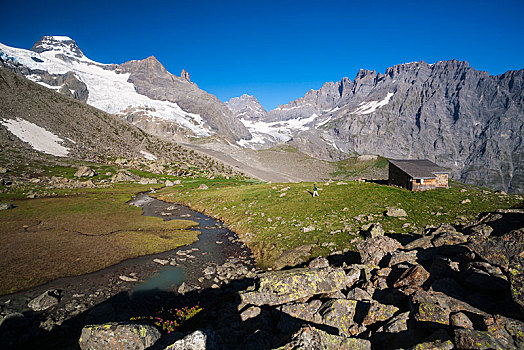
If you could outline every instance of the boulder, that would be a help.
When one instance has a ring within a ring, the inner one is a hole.
[[[257,283],[258,287],[253,291],[240,292],[240,297],[243,304],[247,304],[259,306],[264,305],[278,305],[310,297],[314,295],[329,293],[344,289],[346,285],[346,276],[344,270],[340,268],[334,269],[329,268],[321,269],[314,269],[302,268],[290,270],[269,272],[259,275]]]
[[[319,256],[310,262],[308,265],[309,268],[325,268],[329,267],[329,261],[324,257]]]
[[[392,305],[388,305],[382,304],[376,301],[371,301],[371,303],[365,303],[369,305],[366,315],[361,323],[366,326],[371,325],[377,322],[382,322],[387,320],[391,318],[399,309]]]
[[[88,325],[83,327],[79,343],[81,350],[124,349],[134,349],[141,350],[150,347],[160,338],[161,334],[155,327],[148,325],[128,323],[108,323],[97,325]]]
[[[277,327],[281,332],[288,333],[294,332],[303,322],[302,321],[317,323],[317,324],[321,323],[322,319],[318,312],[323,303],[320,300],[316,299],[306,303],[297,303],[282,305],[278,310],[283,313],[280,317]]]
[[[275,260],[274,267],[275,269],[279,270],[287,266],[292,267],[300,264],[306,261],[310,257],[311,250],[314,246],[311,244],[307,244],[287,250],[281,253],[281,255]]]
[[[377,237],[369,238],[357,244],[357,248],[360,254],[361,258],[363,264],[378,265],[382,259],[385,255],[394,251],[402,247],[400,243],[394,239],[390,238],[386,236],[379,236]]]
[[[349,337],[356,333],[353,329],[356,324],[353,319],[354,318],[358,302],[354,300],[338,299],[333,299],[326,302],[321,308],[319,312],[322,319],[321,323],[330,326],[337,328],[339,330],[339,334]]]
[[[451,315],[450,319],[452,327],[460,328],[473,329],[473,324],[472,322],[467,315],[462,312],[458,312]]]
[[[379,332],[394,333],[399,333],[408,330],[408,327],[407,322],[409,319],[410,312],[408,311],[400,314],[394,317],[390,320],[383,326],[379,329]]]
[[[58,304],[59,302],[61,291],[56,289],[54,290],[48,290],[37,297],[33,299],[28,303],[28,307],[35,311],[42,311],[47,309],[53,306]]]
[[[348,292],[346,298],[350,300],[354,300],[361,301],[366,300],[370,300],[374,299],[372,297],[367,291],[357,287]]]
[[[140,177],[129,172],[130,171],[124,170],[120,170],[117,174],[113,175],[113,176],[111,180],[112,183],[121,182],[139,181]]]
[[[383,229],[381,224],[379,223],[376,223],[372,224],[367,224],[362,227],[361,232],[363,236],[372,238],[377,237],[384,236],[385,231]]]
[[[13,204],[9,203],[0,203],[0,210],[6,210],[14,208]]]
[[[277,349],[280,350],[306,350],[327,349],[350,350],[371,350],[371,342],[365,339],[349,338],[330,334],[311,326],[308,325],[303,327],[293,335],[291,342]]]
[[[249,307],[240,313],[240,317],[242,321],[245,321],[251,318],[253,318],[259,315],[261,311],[260,307],[253,306]]]
[[[499,266],[507,270],[512,260],[517,257],[524,256],[524,228],[511,231],[501,236],[489,237],[485,237],[478,235],[470,236],[467,244],[469,248],[483,259],[493,265]]]
[[[391,207],[389,208],[387,208],[387,210],[385,213],[386,216],[391,217],[406,217],[407,215],[406,211],[404,209]]]
[[[74,176],[79,177],[91,177],[97,175],[97,173],[92,169],[86,166],[80,166],[76,172],[75,172]]]
[[[468,238],[467,236],[462,234],[463,233],[455,232],[446,232],[436,235],[436,237],[431,240],[434,247],[440,247],[446,245],[450,245],[450,246],[459,244],[467,242]]]
[[[203,184],[201,184],[198,188],[198,189],[203,190],[205,190],[209,188],[207,185]]]
[[[422,286],[430,276],[429,272],[424,269],[421,265],[415,265],[404,272],[394,284],[393,287],[397,288],[410,287],[408,288],[418,287]]]
[[[416,321],[424,323],[433,324],[449,325],[449,319],[450,311],[447,309],[445,309],[437,304],[422,302],[415,305],[413,316]]]
[[[199,350],[214,349],[214,333],[208,330],[202,331],[201,329],[189,334],[182,339],[177,341],[171,345],[165,348],[165,350]]]
[[[168,180],[166,180],[164,186],[166,187],[170,187],[174,186],[174,183],[172,181]]]
[[[486,331],[481,331],[469,329],[459,328],[454,331],[455,338],[454,342],[457,349],[509,349],[503,343],[499,341],[496,336]]]

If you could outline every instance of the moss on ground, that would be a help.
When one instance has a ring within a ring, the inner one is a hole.
[[[175,187],[162,190],[156,196],[162,200],[184,204],[209,215],[220,218],[228,224],[231,229],[238,233],[253,251],[260,267],[271,267],[282,252],[307,244],[314,244],[312,256],[329,254],[337,251],[354,250],[362,226],[368,223],[381,223],[386,232],[398,234],[421,233],[423,229],[429,225],[438,225],[442,223],[456,223],[472,219],[480,213],[502,208],[509,208],[517,205],[522,201],[521,197],[499,194],[474,188],[464,189],[457,187],[420,192],[413,192],[403,189],[374,183],[350,182],[346,184],[318,184],[320,197],[311,197],[313,183],[274,184],[250,184],[233,180],[205,180],[209,190],[199,190],[197,186],[205,181],[194,180]],[[404,208],[408,215],[405,219],[384,216],[388,207]],[[467,198],[472,202],[462,204]]]
[[[105,188],[74,190],[55,190],[59,196],[33,199],[26,199],[18,192],[0,194],[0,201],[8,200],[15,205],[14,209],[0,211],[0,237],[2,241],[0,248],[0,264],[3,272],[0,276],[0,294],[10,293],[45,283],[60,277],[83,274],[95,271],[134,257],[166,251],[194,242],[200,232],[187,230],[197,225],[194,221],[184,220],[164,221],[160,218],[146,217],[142,215],[142,209],[127,204],[133,195],[150,187],[133,184],[124,184]]]

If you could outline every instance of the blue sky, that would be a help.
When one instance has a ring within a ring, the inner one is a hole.
[[[494,0],[384,1],[367,0],[279,1],[230,1],[226,0],[142,1],[98,1],[24,1],[0,0],[0,42],[10,46],[29,49],[42,35],[66,35],[75,39],[88,58],[105,63],[120,63],[153,55],[172,73],[179,75],[182,68],[186,69],[194,82],[223,101],[245,93],[255,95],[267,110],[302,96],[310,89],[318,89],[326,81],[335,81],[347,76],[352,80],[360,68],[384,72],[386,68],[396,64],[423,60],[429,63],[453,58],[468,61],[473,68],[495,74],[524,67],[524,0]]]

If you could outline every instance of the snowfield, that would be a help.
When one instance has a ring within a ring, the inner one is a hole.
[[[0,120],[0,124],[4,125],[9,131],[23,141],[29,143],[35,150],[57,156],[64,157],[69,154],[69,149],[59,144],[63,142],[63,140],[54,134],[39,126],[20,118],[15,119]]]
[[[49,46],[53,50],[39,53],[28,50],[13,48],[0,43],[0,57],[4,60],[22,64],[33,70],[38,69],[46,71],[52,74],[63,74],[72,71],[76,77],[87,85],[89,92],[87,103],[108,113],[116,114],[130,107],[140,107],[148,110],[148,116],[174,122],[190,130],[197,136],[210,136],[212,132],[200,115],[186,112],[174,102],[155,100],[136,92],[133,84],[128,82],[129,74],[120,74],[110,69],[103,69],[110,65],[101,64],[91,60],[84,56],[79,57],[64,47]],[[61,87],[52,87],[40,81],[39,76],[31,75],[29,79],[56,91]],[[66,61],[56,57],[57,53],[71,58]],[[67,37],[60,37],[62,41],[72,40]]]
[[[248,140],[242,139],[236,143],[243,147],[254,148],[258,145],[263,145],[269,141],[270,143],[281,142],[285,142],[291,139],[294,132],[298,131],[307,130],[309,129],[308,124],[313,123],[318,118],[317,114],[313,114],[307,118],[297,118],[274,122],[254,121],[239,119],[246,127],[252,135],[252,139]]]

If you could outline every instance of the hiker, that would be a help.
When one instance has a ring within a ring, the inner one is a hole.
[[[316,191],[318,190],[316,186],[316,184],[314,184],[313,189],[313,197],[318,196],[319,196],[318,192]]]

